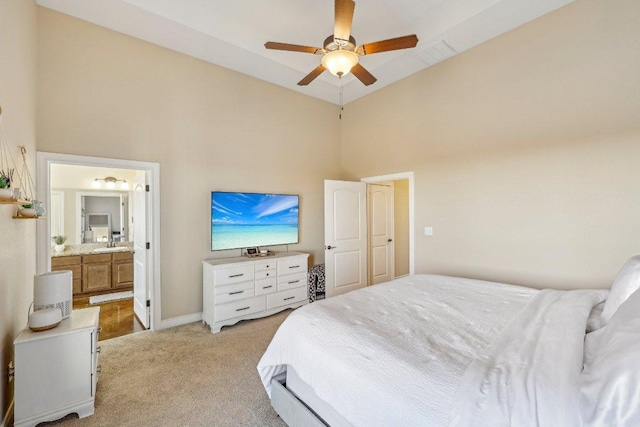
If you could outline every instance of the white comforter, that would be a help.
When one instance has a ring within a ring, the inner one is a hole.
[[[559,392],[574,387],[574,370],[580,369],[582,360],[576,361],[574,350],[551,354],[553,374],[531,375],[522,367],[529,363],[544,370],[550,363],[541,361],[559,341],[566,341],[581,354],[587,316],[591,307],[606,298],[606,291],[577,292],[541,291],[503,284],[431,275],[417,275],[374,286],[306,306],[293,312],[281,326],[257,367],[266,390],[270,394],[270,379],[292,365],[303,381],[312,386],[316,394],[340,413],[347,421],[356,426],[413,426],[482,425],[465,414],[476,414],[474,408],[491,409],[502,419],[484,425],[508,425],[514,413],[526,421],[523,425],[535,425],[537,406],[547,400],[558,400],[548,393],[552,385],[539,386],[537,379],[553,381],[571,371],[569,379],[561,381]],[[572,325],[549,326],[552,317],[558,317]],[[534,324],[546,326],[544,334],[539,334],[529,320],[532,311]],[[544,342],[539,352],[533,344],[540,339]],[[521,409],[522,399],[535,401]],[[512,377],[523,374],[525,378],[512,382]],[[525,418],[533,411],[534,418]],[[578,362],[578,367],[566,367]]]

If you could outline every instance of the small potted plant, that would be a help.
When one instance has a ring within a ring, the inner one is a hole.
[[[61,235],[57,235],[52,237],[53,240],[55,244],[54,249],[57,253],[63,252],[65,250],[65,246],[64,244],[66,240],[66,236]]]
[[[23,217],[35,217],[37,216],[36,211],[31,203],[24,203],[26,204],[22,204],[20,209],[19,210],[19,215]]]
[[[10,182],[5,175],[4,172],[0,171],[0,199],[9,199],[13,198],[13,191],[10,187]]]

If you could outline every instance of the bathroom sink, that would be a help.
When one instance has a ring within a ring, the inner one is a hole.
[[[103,248],[98,248],[93,250],[93,252],[99,252],[97,253],[104,252],[119,252],[130,251],[130,248],[124,247],[105,247]]]

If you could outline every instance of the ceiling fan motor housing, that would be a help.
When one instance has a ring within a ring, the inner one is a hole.
[[[330,35],[330,36],[326,38],[323,44],[325,51],[329,52],[341,49],[350,51],[355,52],[356,48],[356,41],[354,37],[350,36],[348,41],[334,38],[334,35]]]

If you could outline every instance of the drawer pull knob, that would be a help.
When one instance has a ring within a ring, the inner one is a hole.
[[[293,281],[289,281],[288,284],[294,284],[299,282],[301,280],[297,280]]]
[[[233,278],[240,277],[244,275],[243,273],[240,274],[230,275],[229,278]]]
[[[234,292],[230,292],[229,295],[241,294],[245,291],[236,291]]]
[[[236,309],[236,311],[241,311],[250,309],[250,306],[247,307]]]
[[[294,266],[289,266],[289,269],[300,268],[300,265],[296,265]]]
[[[263,287],[263,289],[268,289],[273,287],[274,286],[271,285]]]
[[[284,298],[284,301],[296,298],[293,296],[290,297]]]

